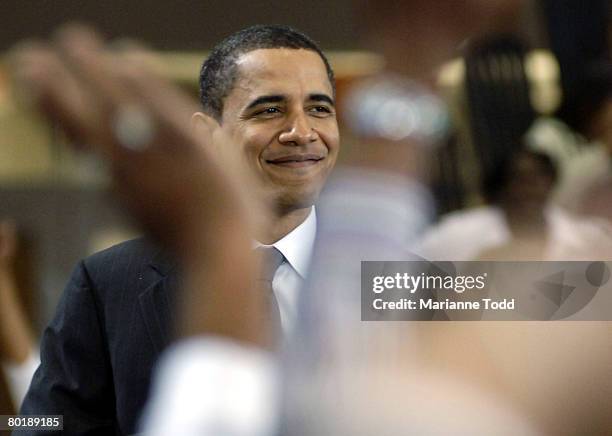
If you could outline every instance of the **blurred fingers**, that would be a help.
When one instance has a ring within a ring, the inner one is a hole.
[[[50,46],[40,43],[27,43],[15,48],[10,57],[14,76],[18,90],[18,94],[25,98],[25,103],[32,105],[43,112],[50,120],[59,124],[70,138],[77,143],[86,143],[93,136],[98,124],[97,119],[96,106],[92,96],[86,92],[74,75],[66,67],[58,55]]]

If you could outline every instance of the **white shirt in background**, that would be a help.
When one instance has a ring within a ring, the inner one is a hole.
[[[30,353],[28,358],[22,363],[18,364],[6,361],[2,362],[2,367],[6,376],[6,379],[13,403],[18,410],[28,390],[34,373],[40,364],[40,358],[38,351],[32,350]]]

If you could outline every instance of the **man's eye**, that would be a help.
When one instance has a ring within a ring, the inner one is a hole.
[[[322,114],[320,115],[330,114],[333,112],[332,111],[329,107],[325,106],[315,106],[310,109],[310,112],[312,112],[316,114]]]
[[[268,116],[275,115],[281,112],[279,108],[275,107],[269,107],[258,111],[253,115],[260,116]]]

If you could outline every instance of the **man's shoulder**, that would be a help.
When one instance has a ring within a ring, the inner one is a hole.
[[[152,273],[158,278],[158,274],[165,275],[174,267],[171,257],[157,245],[144,237],[123,242],[96,253],[84,259],[82,263],[91,280],[96,283],[101,284],[123,280],[124,278],[137,276],[144,279]]]
[[[97,252],[85,258],[84,261],[87,265],[94,264],[98,264],[112,262],[119,260],[134,259],[140,259],[143,261],[152,260],[157,253],[161,251],[156,245],[149,240],[143,237],[142,237],[122,242],[105,249]]]

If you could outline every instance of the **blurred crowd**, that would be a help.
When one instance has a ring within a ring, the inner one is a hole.
[[[112,48],[93,29],[77,25],[62,28],[52,41],[23,44],[11,53],[15,85],[30,90],[28,103],[61,128],[77,147],[87,148],[109,164],[116,197],[147,234],[147,241],[112,249],[79,263],[60,303],[57,315],[39,340],[32,332],[14,272],[19,234],[11,221],[0,222],[0,412],[64,416],[64,434],[298,435],[501,434],[515,435],[612,434],[609,406],[612,396],[612,328],[608,321],[436,322],[361,322],[361,260],[531,261],[612,259],[612,91],[610,8],[607,2],[539,1],[562,96],[555,106],[542,111],[534,101],[534,75],[528,61],[532,49],[514,30],[525,2],[513,0],[420,1],[402,2],[362,0],[357,7],[365,47],[384,56],[385,70],[352,84],[338,107],[333,73],[323,53],[310,39],[287,27],[259,26],[232,35],[211,53],[200,74],[201,106],[148,68],[150,55],[140,47]],[[459,57],[463,91],[451,97],[439,86],[440,69]],[[160,313],[143,327],[139,323],[148,306]],[[155,281],[140,263],[157,265]],[[336,111],[348,134],[339,139]],[[149,254],[149,243],[170,262]],[[344,148],[333,171],[340,142]]]

